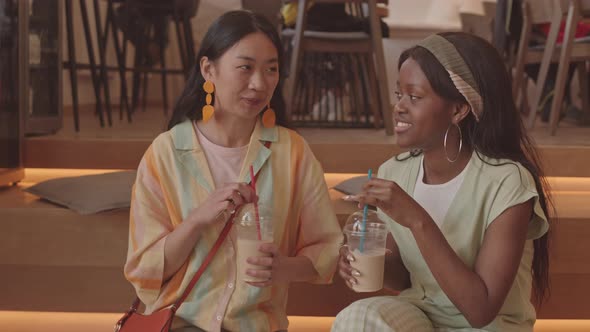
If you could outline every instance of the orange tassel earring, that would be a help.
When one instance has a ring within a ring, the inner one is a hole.
[[[276,120],[276,115],[274,111],[270,106],[270,104],[269,104],[267,109],[263,114],[262,119],[262,123],[265,128],[271,128],[275,126]]]
[[[213,83],[209,81],[205,81],[203,85],[203,90],[207,93],[206,98],[206,105],[203,107],[202,112],[202,117],[204,122],[206,122],[210,120],[213,116],[214,112],[214,108],[211,104],[212,100],[212,93],[214,93],[215,89],[215,88]]]

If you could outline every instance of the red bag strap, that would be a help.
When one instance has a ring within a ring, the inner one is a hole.
[[[226,238],[234,222],[235,214],[238,212],[234,212],[226,223],[221,233],[210,251],[202,263],[200,267],[193,277],[191,281],[183,293],[181,297],[177,300],[173,306],[175,311],[180,305],[184,302],[203,273]]]
[[[236,207],[236,211],[231,215],[229,219],[226,223],[218,238],[210,251],[193,277],[191,281],[185,290],[182,295],[174,304],[171,309],[174,313],[180,305],[185,301],[203,273],[217,252],[229,233],[234,222],[233,222],[236,214],[240,207]],[[131,307],[130,311],[135,312],[139,306],[140,302],[139,296],[138,298],[137,296]],[[264,144],[266,148],[270,148],[271,142],[267,141],[266,140]],[[258,174],[255,174],[255,180],[258,176]]]

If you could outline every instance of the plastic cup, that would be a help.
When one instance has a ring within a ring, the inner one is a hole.
[[[351,266],[360,273],[360,276],[354,276],[358,283],[352,287],[355,292],[372,292],[380,290],[383,286],[383,280],[386,249],[386,241],[388,230],[387,226],[378,218],[376,212],[368,210],[366,223],[363,228],[363,212],[359,211],[352,214],[345,225],[344,231],[347,241],[348,248],[355,260],[350,262]]]
[[[271,254],[264,253],[259,250],[261,244],[274,242],[273,225],[270,211],[263,205],[258,205],[259,215],[259,227],[257,224],[255,209],[253,204],[248,204],[241,209],[236,219],[237,227],[237,242],[236,246],[237,258],[237,277],[238,281],[249,282],[257,282],[266,281],[266,279],[247,275],[245,271],[249,269],[260,270],[266,269],[264,267],[251,264],[246,261],[250,257],[269,257]],[[259,229],[260,227],[260,238],[259,235]]]

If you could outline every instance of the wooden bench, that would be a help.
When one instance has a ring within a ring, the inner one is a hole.
[[[3,230],[0,235],[0,284],[4,285],[0,298],[0,310],[19,311],[84,312],[124,312],[134,296],[133,290],[124,278],[122,271],[127,248],[128,222],[128,208],[86,216],[81,216],[72,211],[40,200],[36,197],[13,187],[0,189],[0,222]],[[547,319],[590,319],[590,306],[585,303],[590,293],[590,227],[590,179],[560,178],[553,181],[554,199],[561,218],[555,229],[551,261],[552,294],[550,299],[539,311],[539,317]],[[297,283],[292,285],[288,305],[288,314],[295,316],[323,316],[332,317],[351,301],[366,296],[350,292],[337,276],[332,285],[322,286]],[[45,179],[78,174],[94,174],[100,171],[44,170],[28,170],[27,179],[20,185],[24,187]],[[354,204],[342,201],[340,193],[330,190],[332,200],[341,224],[356,208]],[[326,174],[326,181],[331,186],[349,177],[353,174]]]

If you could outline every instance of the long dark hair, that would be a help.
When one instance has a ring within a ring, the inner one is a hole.
[[[279,82],[270,101],[271,106],[276,113],[276,124],[287,127],[287,123],[285,102],[282,93],[284,61],[281,42],[278,33],[275,28],[264,16],[248,11],[238,10],[228,12],[216,19],[207,32],[204,38],[192,69],[183,91],[177,100],[168,124],[168,130],[187,119],[196,120],[202,119],[202,108],[205,104],[206,94],[202,87],[205,81],[200,71],[200,60],[205,57],[214,62],[220,58],[225,52],[250,33],[263,32],[271,41],[277,50],[280,75]]]
[[[491,158],[506,159],[520,163],[532,174],[539,196],[539,202],[548,219],[549,209],[554,210],[549,191],[549,187],[544,177],[537,152],[523,125],[511,92],[511,79],[501,58],[493,46],[483,39],[473,35],[461,32],[449,32],[439,34],[454,45],[473,74],[483,100],[483,112],[478,123],[471,112],[461,121],[460,125],[464,140],[479,156],[484,155]],[[467,104],[466,100],[456,88],[445,69],[428,50],[419,46],[415,46],[401,53],[398,64],[398,70],[409,57],[417,62],[429,81],[434,91],[443,98],[450,101]],[[549,231],[540,238],[534,241],[534,254],[532,266],[533,284],[535,299],[538,304],[542,303],[549,291]]]

